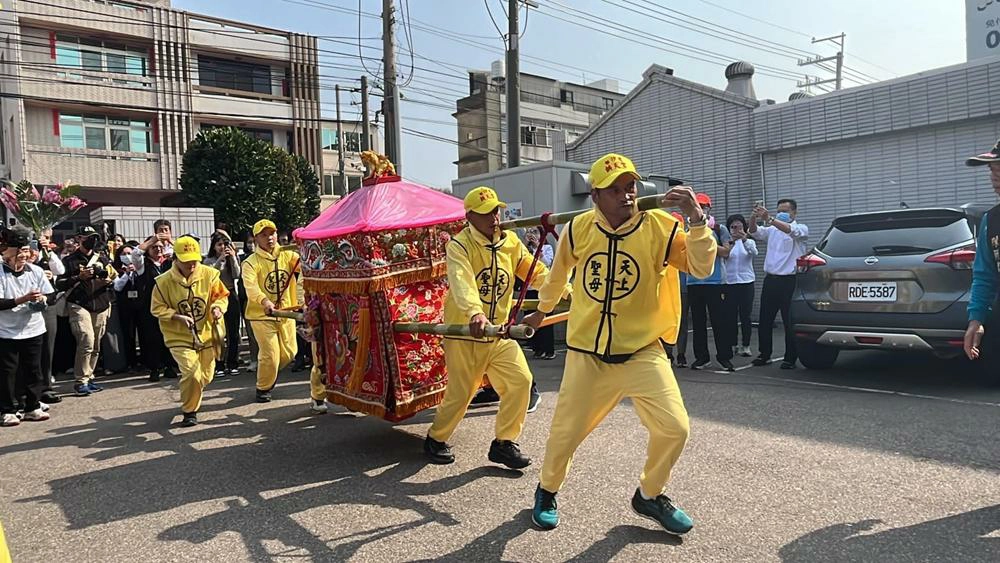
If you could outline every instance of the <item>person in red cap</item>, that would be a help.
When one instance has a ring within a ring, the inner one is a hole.
[[[984,363],[984,373],[993,380],[1000,381],[1000,332],[1000,204],[989,210],[983,217],[977,236],[976,254],[973,269],[973,279],[968,310],[969,323],[964,340],[964,350],[969,359]],[[966,164],[970,166],[988,166],[993,190],[1000,196],[1000,140],[991,151],[967,159]]]
[[[702,278],[691,276],[687,279],[689,301],[694,335],[693,340],[695,360],[690,367],[696,370],[706,368],[711,362],[708,341],[708,321],[711,321],[716,352],[716,359],[721,367],[730,372],[736,371],[732,363],[733,351],[729,336],[730,315],[724,299],[723,286],[726,280],[725,259],[729,257],[731,236],[727,228],[716,220],[711,214],[712,200],[706,193],[696,193],[696,199],[707,219],[707,225],[714,235],[718,248],[713,272],[708,277]]]

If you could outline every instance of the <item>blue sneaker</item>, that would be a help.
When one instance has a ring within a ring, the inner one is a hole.
[[[639,489],[637,488],[631,502],[632,509],[636,514],[655,521],[670,533],[681,535],[691,530],[693,526],[693,521],[683,510],[673,504],[670,498],[662,494],[651,500],[643,498]]]
[[[88,384],[76,384],[74,387],[74,391],[77,396],[89,396],[92,394]]]
[[[104,390],[104,388],[92,382],[91,382],[87,384],[89,390],[93,393],[99,392]]]
[[[557,527],[559,523],[559,517],[557,508],[556,493],[552,493],[542,489],[539,483],[536,489],[534,506],[532,513],[532,522],[539,528],[543,530],[551,530]]]

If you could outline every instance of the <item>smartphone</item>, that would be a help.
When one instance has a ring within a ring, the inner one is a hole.
[[[754,208],[763,208],[764,206],[764,200],[756,200],[754,204]]]
[[[30,249],[36,252],[39,248],[39,244],[37,240],[31,240],[30,243]]]

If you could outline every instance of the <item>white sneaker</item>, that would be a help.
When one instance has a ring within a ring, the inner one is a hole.
[[[50,415],[46,412],[39,408],[29,412],[25,413],[23,420],[28,421],[44,421],[50,419]]]
[[[313,400],[310,409],[312,413],[319,414],[326,414],[328,411],[328,407],[325,401],[319,400]]]
[[[9,413],[3,415],[2,421],[0,421],[0,426],[9,427],[16,426],[20,424],[20,420],[15,414]]]
[[[50,405],[47,404],[43,402],[39,402],[40,407],[39,407],[41,411],[46,412],[50,411]]]

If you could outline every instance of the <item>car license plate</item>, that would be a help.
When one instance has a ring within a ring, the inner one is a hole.
[[[897,299],[897,286],[896,282],[850,282],[848,285],[848,301],[855,302],[895,302]]]

